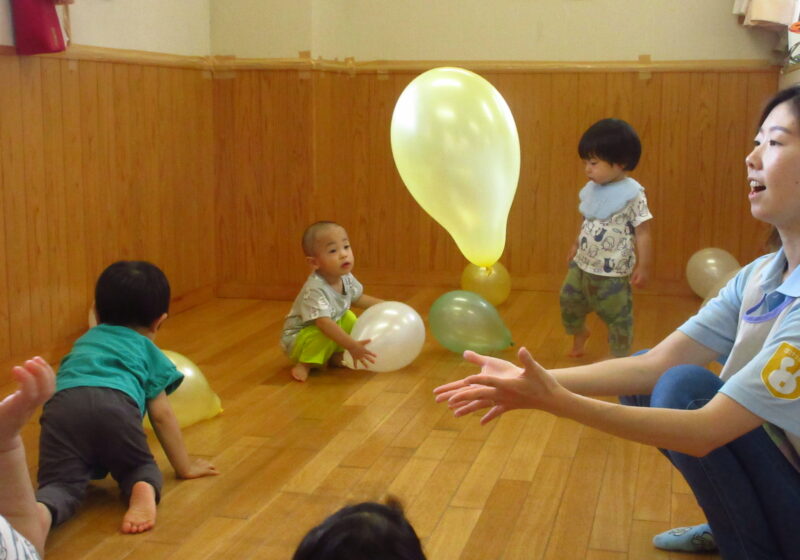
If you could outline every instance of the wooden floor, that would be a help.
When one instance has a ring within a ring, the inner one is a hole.
[[[435,404],[430,391],[439,384],[462,376],[474,369],[440,346],[430,335],[418,360],[400,372],[377,374],[338,369],[314,375],[304,385],[291,381],[277,340],[289,302],[218,299],[169,319],[156,342],[163,348],[180,352],[196,362],[222,399],[224,413],[183,431],[190,453],[211,459],[223,473],[218,477],[178,482],[154,437],[151,443],[166,480],[155,530],[139,536],[123,536],[117,531],[124,509],[112,480],[93,485],[85,505],[76,517],[52,532],[47,543],[47,559],[163,559],[247,558],[288,559],[307,530],[346,503],[379,499],[388,492],[401,498],[431,560],[484,559],[690,559],[696,556],[661,552],[651,546],[651,535],[671,527],[704,520],[685,483],[656,450],[624,441],[541,412],[515,411],[482,428],[476,418],[454,419],[445,406]],[[526,345],[546,368],[578,363],[564,357],[571,341],[561,331],[556,293],[518,292],[499,308],[517,343]],[[681,323],[701,303],[695,298],[636,296],[636,348],[647,348]],[[424,315],[441,290],[400,288],[374,291],[376,296],[408,302]],[[587,360],[600,359],[607,351],[604,327],[593,320]],[[24,432],[32,474],[35,470],[38,425],[33,421]],[[8,393],[7,375],[0,387]],[[512,359],[514,349],[501,354]]]

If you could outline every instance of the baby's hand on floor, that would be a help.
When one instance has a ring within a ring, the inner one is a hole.
[[[220,474],[216,467],[208,461],[202,458],[198,458],[193,460],[186,472],[181,473],[177,473],[178,478],[185,479],[192,479],[210,476],[214,476]]]

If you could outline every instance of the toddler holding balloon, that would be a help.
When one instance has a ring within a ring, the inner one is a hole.
[[[302,248],[312,271],[294,302],[285,320],[281,340],[281,346],[294,364],[291,370],[292,378],[303,383],[307,379],[311,369],[322,367],[329,363],[336,366],[342,365],[343,349],[351,354],[354,364],[374,362],[376,355],[366,347],[370,340],[354,340],[350,335],[357,317],[350,309],[351,305],[361,308],[368,308],[383,301],[363,293],[363,287],[353,275],[354,256],[346,230],[338,224],[328,221],[320,221],[309,226],[303,234]]]
[[[142,424],[143,413],[147,410],[156,435],[179,478],[189,479],[218,474],[216,468],[204,459],[190,459],[184,444],[178,422],[166,396],[179,386],[184,377],[152,341],[166,317],[170,299],[169,283],[161,270],[151,263],[140,261],[119,261],[106,268],[97,281],[95,292],[95,312],[98,324],[76,341],[69,354],[62,359],[56,381],[56,393],[45,405],[41,419],[41,427],[37,498],[44,525],[48,528],[62,523],[74,515],[86,491],[90,478],[101,478],[110,473],[118,483],[129,506],[121,525],[122,533],[141,533],[153,527],[163,478],[149,448]]]
[[[610,353],[618,357],[628,355],[632,341],[633,323],[631,286],[642,287],[647,282],[651,258],[650,214],[642,185],[626,175],[637,166],[641,153],[641,145],[637,134],[627,122],[617,119],[604,119],[592,125],[579,140],[578,152],[585,165],[585,172],[589,180],[580,193],[579,209],[584,217],[579,234],[570,251],[568,271],[560,292],[562,322],[567,333],[574,336],[573,347],[569,355],[573,357],[582,356],[589,333],[585,326],[585,316],[593,310],[608,325]]]

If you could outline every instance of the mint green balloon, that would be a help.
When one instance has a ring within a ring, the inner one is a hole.
[[[507,348],[513,344],[510,333],[494,306],[476,293],[462,290],[448,292],[441,296],[432,304],[429,314],[429,319],[432,335],[446,348],[457,353],[470,350],[480,353],[493,353]]]

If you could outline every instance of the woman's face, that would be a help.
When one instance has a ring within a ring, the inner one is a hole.
[[[749,197],[753,216],[777,227],[782,233],[794,229],[800,232],[800,125],[789,103],[784,102],[773,109],[764,121],[755,139],[755,147],[746,159],[750,190]]]

